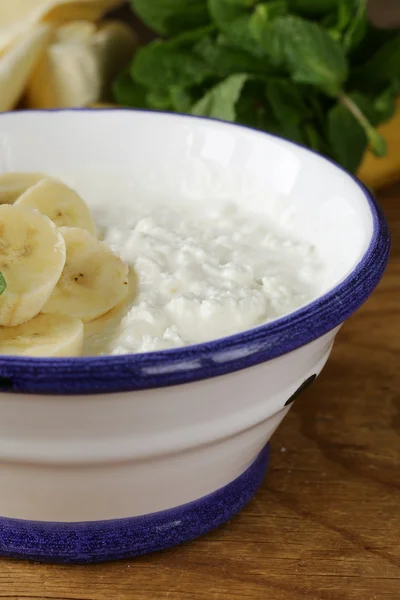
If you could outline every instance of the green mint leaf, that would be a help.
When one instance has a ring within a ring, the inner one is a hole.
[[[177,112],[184,113],[190,112],[191,107],[193,104],[193,98],[191,94],[188,89],[182,87],[176,86],[171,86],[169,90],[169,94],[170,100],[173,110]]]
[[[266,85],[266,96],[271,110],[276,120],[279,122],[281,130],[281,136],[289,140],[303,145],[307,145],[307,137],[303,125],[311,115],[309,110],[303,99],[299,86],[287,79],[276,79],[270,78]]]
[[[205,0],[130,0],[135,12],[149,28],[162,35],[173,35],[177,33],[202,26],[209,22],[209,17]]]
[[[250,18],[249,27],[254,39],[259,43],[261,42],[265,33],[265,29],[273,19],[288,14],[288,4],[287,0],[274,0],[268,3],[262,3],[257,5],[253,13]]]
[[[337,17],[337,23],[336,27],[338,31],[342,32],[346,30],[349,25],[354,17],[354,11],[355,7],[354,5],[357,0],[338,0],[337,5],[338,16]]]
[[[323,152],[323,141],[320,134],[317,129],[313,124],[309,123],[304,126],[304,133],[306,140],[306,145],[315,151],[320,153]]]
[[[243,125],[278,135],[282,135],[282,128],[280,124],[275,118],[266,98],[265,91],[265,80],[249,79],[244,86],[235,107],[236,113],[236,121]]]
[[[171,47],[180,48],[190,48],[201,40],[206,36],[210,35],[217,30],[213,24],[209,24],[209,25],[196,29],[185,31],[179,34],[168,40],[167,44]]]
[[[244,74],[236,74],[228,77],[208,91],[193,107],[191,113],[194,115],[205,116],[228,121],[234,121],[236,117],[235,107],[248,76]]]
[[[288,4],[288,0],[272,0],[269,2],[264,2],[257,5],[250,19],[250,26],[256,39],[259,39],[260,35],[260,29],[262,30],[264,25],[276,18],[287,15],[289,11]]]
[[[367,0],[337,0],[337,16],[332,23],[332,16],[326,19],[323,24],[333,38],[340,41],[346,53],[350,53],[355,50],[363,40],[366,34],[368,26],[367,11]]]
[[[113,83],[112,90],[113,98],[119,105],[128,107],[141,108],[147,108],[146,95],[146,88],[134,82],[131,77],[129,70],[127,69],[120,73]]]
[[[134,81],[153,90],[164,90],[172,86],[186,87],[199,84],[212,75],[212,72],[207,64],[198,56],[193,53],[190,49],[177,47],[168,42],[157,40],[139,49],[136,54],[132,64],[131,73]]]
[[[361,123],[367,127],[372,124],[374,126],[380,123],[380,117],[377,111],[374,106],[374,102],[366,95],[359,92],[353,92],[345,96],[344,94],[340,95],[343,104],[347,105],[350,112],[354,111],[354,104],[355,106],[355,112],[357,115],[357,111],[361,111],[362,115],[361,117],[362,118],[358,117]],[[347,102],[346,104],[346,99],[352,103],[353,107]],[[343,98],[345,101],[343,102]]]
[[[285,67],[289,72],[293,81],[300,83],[316,86],[329,96],[335,96],[340,93],[342,87],[348,76],[348,65],[341,45],[336,41],[321,27],[315,23],[307,21],[299,17],[288,16],[275,19],[265,29],[261,42],[265,50],[269,55],[274,63]]]
[[[388,148],[386,139],[375,129],[372,127],[367,129],[367,135],[371,150],[377,157],[383,157],[387,155]]]
[[[156,91],[152,90],[147,93],[146,97],[146,101],[148,108],[159,111],[168,111],[172,109],[171,97],[168,90],[166,91]]]
[[[230,45],[244,50],[255,56],[260,58],[264,56],[262,49],[258,43],[254,40],[250,25],[251,23],[251,17],[246,15],[241,17],[240,17],[233,21],[228,25],[224,27],[220,27],[220,29],[224,34],[229,44]]]
[[[385,42],[365,64],[361,68],[357,69],[355,75],[358,81],[362,80],[370,84],[380,85],[389,83],[400,74],[400,33],[394,37]]]
[[[381,121],[381,116],[378,112],[373,102],[366,96],[357,92],[349,95],[347,98],[361,111],[362,115],[363,116],[357,115],[357,110],[353,111],[356,117],[363,127],[369,143],[371,151],[378,157],[384,157],[387,153],[387,144],[386,140],[375,128]],[[347,105],[350,111],[352,110],[352,106]]]
[[[302,96],[298,86],[286,79],[269,79],[266,85],[266,95],[275,117],[283,126],[287,125],[291,127],[297,127],[310,116],[310,112]]]
[[[374,103],[374,109],[378,115],[379,123],[385,122],[391,119],[394,115],[396,111],[396,99],[398,95],[397,85],[391,85],[375,98]]]
[[[283,124],[276,118],[265,93],[265,81],[261,80],[250,79],[246,82],[236,105],[236,121],[241,124],[270,133],[303,145],[307,145],[307,138],[301,126],[296,125],[291,122]]]
[[[253,37],[250,26],[251,14],[251,10],[257,0],[207,0],[209,11],[212,19],[224,36],[226,44],[246,51],[255,56],[262,57],[263,53]]]
[[[4,277],[2,273],[0,271],[0,295],[2,295],[6,289],[7,287],[7,285]]]
[[[339,23],[342,18],[343,30],[343,38],[342,42],[346,52],[352,51],[361,43],[365,36],[368,27],[367,8],[367,0],[339,0]]]
[[[210,14],[215,23],[219,26],[223,26],[228,24],[238,18],[250,13],[251,9],[257,4],[257,0],[207,0],[208,8]]]
[[[350,95],[342,94],[339,97],[340,104],[335,107],[329,115],[328,120],[329,138],[337,157],[344,166],[352,171],[356,170],[368,145],[373,153],[380,157],[385,156],[387,152],[387,144],[385,138],[379,134],[373,126],[377,123],[379,119],[373,104],[364,96],[358,93],[355,93]],[[340,119],[342,122],[342,127],[345,131],[335,131],[334,128],[340,126]],[[343,139],[347,139],[348,148],[344,147]]]
[[[328,114],[328,137],[333,153],[333,158],[351,173],[355,173],[361,162],[368,145],[368,141],[367,136],[363,128],[346,107],[338,103],[332,108]]]
[[[208,64],[215,75],[223,78],[231,74],[247,72],[266,76],[268,73],[268,67],[264,60],[258,58],[241,49],[222,45],[219,41],[209,36],[204,38],[194,46],[194,52],[197,54]]]
[[[307,139],[302,128],[296,125],[296,126],[285,124],[286,125],[281,124],[282,129],[280,135],[283,138],[301,145],[306,147],[307,143]]]

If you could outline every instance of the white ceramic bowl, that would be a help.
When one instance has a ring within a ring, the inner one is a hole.
[[[165,199],[178,195],[190,201],[206,198],[229,199],[272,215],[284,214],[289,228],[315,244],[326,263],[326,294],[288,316],[239,334],[195,346],[135,355],[73,359],[0,358],[0,554],[49,561],[86,562],[128,557],[173,545],[201,534],[233,516],[251,497],[262,479],[268,461],[268,441],[298,395],[321,371],[329,355],[336,334],[343,321],[365,301],[380,279],[388,258],[389,237],[385,218],[367,190],[350,175],[316,154],[272,136],[233,125],[198,118],[144,112],[108,111],[20,112],[0,115],[0,171],[43,171],[76,187],[89,202],[100,195],[118,203],[118,198],[143,194]]]

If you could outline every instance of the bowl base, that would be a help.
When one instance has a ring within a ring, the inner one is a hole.
[[[231,483],[204,497],[186,504],[163,511],[141,516],[111,520],[70,523],[32,521],[0,517],[0,556],[11,558],[24,559],[50,563],[79,564],[103,562],[112,560],[125,559],[165,549],[199,537],[229,520],[245,506],[255,493],[263,480],[269,461],[269,444],[267,444],[253,464],[241,475]]]

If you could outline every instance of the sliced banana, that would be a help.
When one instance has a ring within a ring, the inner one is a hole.
[[[125,298],[128,292],[128,266],[122,262],[120,258],[115,255],[105,243],[100,241],[83,229],[64,227],[59,230],[63,235],[66,245],[67,256],[65,266],[59,281],[50,298],[43,308],[43,313],[68,315],[79,318],[85,322],[89,322],[106,313]]]
[[[115,337],[117,334],[121,321],[131,307],[137,294],[137,287],[138,285],[136,272],[130,268],[128,276],[128,291],[126,297],[109,311],[95,320],[85,324],[84,333],[84,340],[83,355],[88,356],[99,355],[104,353],[109,354],[107,346],[107,342]]]
[[[45,178],[45,175],[38,173],[29,173],[11,172],[0,175],[0,204],[12,204],[29,188],[39,182],[40,180]]]
[[[14,327],[0,328],[0,355],[14,355],[40,357],[69,357],[82,355],[84,328],[83,323],[79,319],[56,315],[47,315],[39,314],[28,322]]]
[[[0,326],[16,326],[29,320],[39,313],[54,289],[61,275],[66,259],[66,247],[63,237],[54,224],[49,219],[37,212],[18,205],[0,205],[0,271],[5,281],[6,288],[0,296]]]
[[[30,188],[16,201],[15,205],[37,210],[48,217],[59,227],[78,227],[86,230],[91,234],[96,235],[96,229],[89,210],[86,204],[80,196],[73,190],[61,182],[53,179],[43,179]]]

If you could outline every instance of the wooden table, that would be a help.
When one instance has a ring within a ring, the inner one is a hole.
[[[400,234],[400,185],[380,195],[391,226],[393,238],[392,262],[380,287],[363,309],[349,321],[339,336],[330,361],[318,381],[296,404],[273,439],[271,468],[262,488],[247,508],[229,524],[201,539],[181,547],[136,560],[90,567],[60,567],[9,561],[0,561],[0,600],[283,600],[400,600]]]

